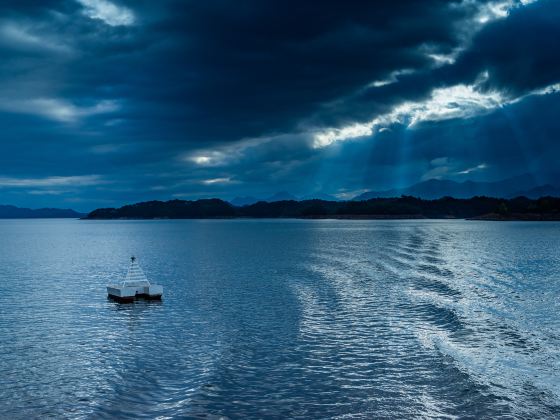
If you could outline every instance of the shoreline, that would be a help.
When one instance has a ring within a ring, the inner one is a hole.
[[[548,217],[545,215],[534,215],[530,217],[507,217],[491,214],[474,217],[465,218],[455,217],[428,217],[420,215],[404,215],[400,216],[386,215],[336,215],[314,216],[292,217],[201,217],[179,218],[130,218],[126,217],[116,218],[86,218],[74,219],[81,221],[110,221],[114,220],[127,221],[145,221],[178,220],[454,220],[477,221],[494,221],[498,222],[507,221],[546,222],[544,221],[556,222],[560,222],[560,216],[554,217]]]
[[[481,221],[553,221],[560,221],[560,215],[536,214],[525,214],[503,215],[492,213],[490,214],[469,218],[466,220]]]

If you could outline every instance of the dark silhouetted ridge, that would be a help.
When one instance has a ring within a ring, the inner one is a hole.
[[[235,207],[224,201],[217,199],[205,199],[195,201],[173,200],[165,202],[159,201],[155,201],[143,202],[131,205],[127,205],[117,209],[113,208],[104,208],[95,210],[87,215],[86,219],[155,219],[159,218],[174,219],[217,218],[236,217]]]
[[[523,197],[512,199],[504,199],[484,197],[475,197],[467,199],[458,199],[447,197],[435,200],[426,200],[408,196],[397,198],[381,198],[362,201],[351,201],[341,202],[320,200],[261,202],[241,207],[237,207],[219,199],[209,199],[193,201],[174,200],[165,202],[157,201],[144,202],[118,208],[98,209],[87,215],[86,219],[155,219],[159,218],[178,219],[213,218],[340,218],[377,218],[381,219],[402,218],[467,218],[493,220],[560,220],[560,198],[546,197],[534,200]]]

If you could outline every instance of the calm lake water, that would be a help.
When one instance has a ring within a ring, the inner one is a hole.
[[[285,220],[146,221],[0,220],[0,418],[219,418],[417,418],[450,416],[488,418],[560,418],[560,223],[436,221],[319,221]],[[106,299],[105,283],[124,277],[131,254],[135,255],[149,278],[164,285],[165,295],[162,303],[142,302],[121,305]]]

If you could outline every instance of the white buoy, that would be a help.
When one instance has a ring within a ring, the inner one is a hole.
[[[131,302],[136,298],[157,299],[161,299],[163,292],[163,288],[161,285],[151,284],[136,261],[136,257],[133,256],[125,279],[120,284],[109,284],[107,287],[107,292],[109,297],[121,302]]]

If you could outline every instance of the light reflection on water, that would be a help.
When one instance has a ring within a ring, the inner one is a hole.
[[[0,408],[6,418],[45,417],[250,417],[436,417],[440,416],[509,417],[559,417],[560,411],[560,229],[559,223],[498,223],[455,221],[256,221],[252,220],[206,221],[109,221],[36,220],[32,221],[0,221]],[[124,274],[131,254],[135,255],[150,278],[165,286],[164,302],[142,301],[125,305],[106,299],[104,285]]]

